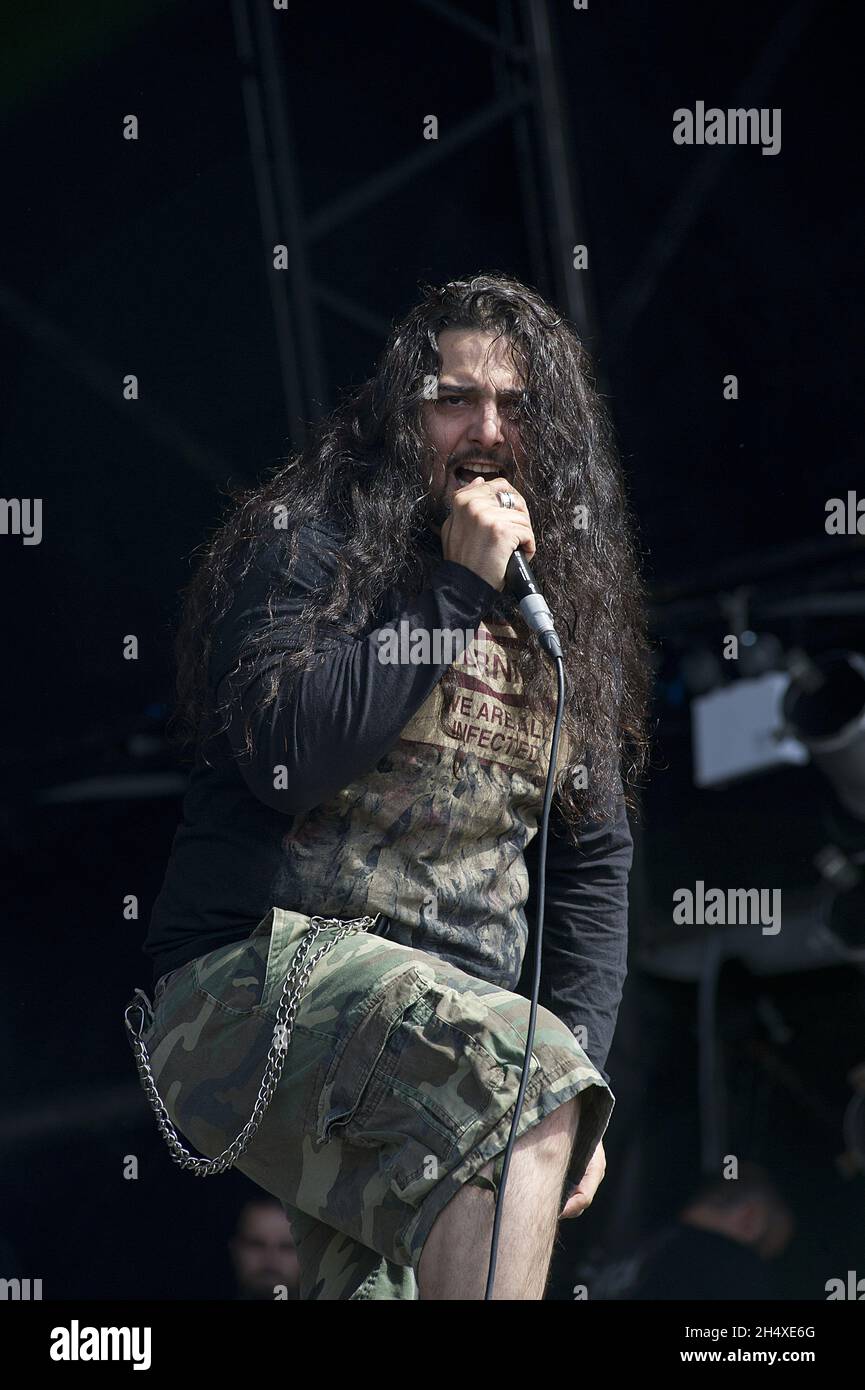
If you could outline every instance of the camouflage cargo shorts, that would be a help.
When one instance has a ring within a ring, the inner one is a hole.
[[[530,1002],[417,950],[365,931],[343,937],[316,963],[300,1002],[280,1081],[253,1140],[234,1166],[280,1200],[292,1225],[301,1271],[301,1299],[418,1299],[416,1274],[425,1239],[443,1206],[492,1159],[497,1186],[521,1077]],[[303,913],[274,908],[248,938],[203,955],[158,980],[150,1024],[142,1035],[158,1090],[174,1125],[199,1153],[212,1158],[228,1146],[251,1116],[274,1033],[284,978],[311,919]],[[522,1134],[561,1104],[580,1094],[580,1116],[567,1180],[577,1183],[609,1122],[615,1097],[565,1025],[540,1006],[518,1134]],[[337,930],[325,926],[315,948]]]

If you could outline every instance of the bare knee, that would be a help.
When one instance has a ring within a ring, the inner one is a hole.
[[[557,1107],[518,1138],[514,1147],[514,1160],[518,1153],[523,1162],[549,1163],[555,1165],[564,1163],[570,1154],[579,1118],[580,1105],[578,1096]],[[494,1166],[497,1160],[493,1158],[478,1170],[478,1175],[494,1181]]]
[[[518,1138],[514,1147],[514,1159],[519,1152],[523,1164],[537,1162],[554,1165],[563,1165],[569,1157],[578,1122],[581,1098],[577,1096],[557,1107]],[[494,1195],[496,1174],[495,1166],[502,1155],[497,1155],[478,1170],[477,1176],[488,1178],[494,1186],[487,1188],[471,1183],[463,1184],[438,1215],[430,1231],[430,1236],[442,1234],[459,1209],[464,1216],[466,1203],[476,1203],[482,1205],[485,1194]],[[428,1239],[427,1244],[436,1244]]]

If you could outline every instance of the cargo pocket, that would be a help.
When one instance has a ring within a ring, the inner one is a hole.
[[[360,1112],[373,1106],[392,1073],[389,1061],[388,1045],[408,1010],[429,990],[433,982],[430,974],[418,966],[410,966],[388,980],[366,1000],[359,1021],[349,1023],[346,1035],[339,1043],[328,1067],[318,1104],[316,1118],[316,1137],[319,1143],[328,1142],[336,1128],[345,1126],[359,1117]]]
[[[192,980],[194,989],[226,1015],[241,1018],[258,1015],[265,1011],[273,966],[277,959],[277,952],[283,941],[283,919],[288,915],[272,907],[268,913],[248,936],[196,958],[192,963]]]

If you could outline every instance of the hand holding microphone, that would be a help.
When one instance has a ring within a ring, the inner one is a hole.
[[[528,626],[536,633],[543,648],[553,660],[562,656],[562,648],[548,607],[527,564],[535,555],[536,547],[526,502],[503,477],[489,479],[477,479],[455,493],[451,514],[443,525],[441,535],[444,558],[465,565],[501,592],[506,586],[518,600],[521,613]]]
[[[521,495],[502,476],[475,480],[458,490],[453,497],[451,514],[442,526],[441,536],[444,559],[464,565],[501,592],[505,586],[507,566],[517,547],[524,548],[527,561],[534,557],[536,546],[527,506]],[[498,491],[509,493],[514,503],[510,508],[499,503]]]

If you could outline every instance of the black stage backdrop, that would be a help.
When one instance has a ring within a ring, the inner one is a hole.
[[[694,1191],[705,1171],[701,966],[669,963],[670,893],[681,883],[772,884],[791,894],[820,884],[813,857],[830,839],[831,790],[813,766],[781,769],[716,790],[694,787],[689,702],[731,674],[719,659],[724,634],[753,630],[764,653],[863,648],[861,535],[826,535],[826,502],[865,485],[861,461],[861,123],[855,10],[842,4],[747,3],[438,3],[290,5],[87,1],[5,8],[3,268],[0,295],[6,353],[0,444],[4,498],[42,498],[41,542],[28,545],[10,522],[0,540],[4,581],[3,866],[6,906],[0,1026],[2,1277],[42,1278],[45,1299],[220,1299],[235,1293],[225,1245],[251,1184],[237,1174],[200,1184],[173,1166],[139,1090],[120,1015],[134,983],[150,987],[140,945],[177,821],[185,771],[163,736],[172,700],[172,631],[193,551],[218,521],[225,488],[253,480],[283,457],[311,418],[371,371],[388,324],[412,304],[419,284],[499,268],[537,285],[580,319],[610,401],[646,556],[656,654],[653,770],[643,796],[633,883],[631,968],[610,1065],[617,1106],[608,1137],[608,1175],[589,1213],[561,1230],[549,1298],[628,1299],[628,1264]],[[794,1217],[795,1234],[770,1265],[779,1298],[825,1300],[827,1280],[865,1267],[862,1149],[863,980],[856,951],[779,962],[760,976],[733,952],[718,977],[709,1026],[723,1054],[727,1152],[762,1165]],[[676,144],[673,111],[697,105],[781,111],[780,147]],[[292,264],[278,284],[265,252],[269,187]],[[270,159],[253,157],[258,110]],[[138,660],[121,657],[126,635],[138,636]],[[138,377],[139,399],[123,399],[127,375]],[[587,247],[586,269],[572,267],[574,244]]]

